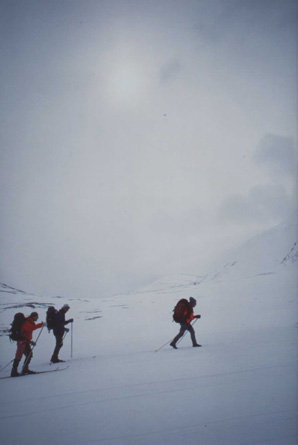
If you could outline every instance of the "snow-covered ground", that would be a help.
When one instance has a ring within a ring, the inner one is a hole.
[[[58,444],[161,445],[196,445],[267,444],[290,445],[298,443],[297,426],[297,342],[298,327],[297,303],[297,228],[293,221],[256,237],[218,263],[212,271],[164,278],[134,293],[118,295],[109,298],[77,299],[54,297],[50,299],[1,286],[1,367],[14,358],[15,344],[10,343],[5,333],[16,312],[21,311],[28,315],[34,310],[39,312],[41,320],[45,320],[46,307],[53,304],[58,308],[67,302],[72,306],[68,316],[75,319],[73,327],[73,356],[71,360],[71,334],[67,335],[60,357],[65,359],[69,369],[60,372],[0,380],[1,396],[1,443],[12,445]],[[171,340],[180,327],[172,321],[172,310],[178,299],[192,296],[197,299],[196,312],[203,316],[195,325],[198,341],[203,348],[192,348],[188,333],[182,340],[177,351],[166,345],[156,353],[158,348]],[[48,365],[54,346],[54,337],[44,329],[34,352],[31,368],[37,370],[54,369]],[[10,375],[11,363],[0,375]]]

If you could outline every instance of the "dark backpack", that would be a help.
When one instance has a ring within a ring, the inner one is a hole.
[[[173,320],[178,323],[180,323],[185,322],[190,315],[191,311],[190,303],[185,299],[180,299],[173,310]],[[185,311],[187,311],[187,312],[185,316]]]
[[[21,334],[21,329],[26,320],[26,318],[24,314],[22,313],[19,313],[15,314],[13,322],[11,324],[10,332],[9,336],[11,340],[16,341],[23,340],[24,338]]]
[[[46,316],[46,320],[48,331],[49,331],[55,327],[55,317],[56,319],[57,310],[52,306],[50,306],[47,311]]]

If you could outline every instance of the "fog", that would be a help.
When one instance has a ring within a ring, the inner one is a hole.
[[[165,274],[181,272],[198,272],[221,253],[263,230],[272,227],[296,211],[297,192],[297,3],[293,0],[240,2],[233,0],[205,1],[198,0],[170,1],[102,0],[24,1],[2,0],[0,4],[1,36],[1,143],[0,188],[1,210],[1,282],[44,295],[105,296],[130,290]]]

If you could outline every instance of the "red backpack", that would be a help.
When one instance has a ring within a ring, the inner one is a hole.
[[[186,321],[190,315],[191,311],[190,303],[185,299],[180,299],[173,310],[173,320],[178,323],[181,323]],[[186,311],[186,315],[185,313]]]

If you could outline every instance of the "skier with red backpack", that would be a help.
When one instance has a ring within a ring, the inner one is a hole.
[[[37,312],[32,312],[30,316],[26,318],[24,314],[20,313],[16,314],[14,320],[12,324],[11,332],[10,336],[11,340],[17,341],[17,349],[11,372],[11,377],[16,377],[20,375],[18,372],[18,366],[21,360],[23,355],[25,355],[25,360],[22,371],[22,374],[34,374],[35,372],[29,369],[29,364],[33,356],[31,345],[35,346],[35,342],[32,341],[32,335],[34,330],[39,329],[43,327],[43,323],[35,324],[39,317]]]
[[[172,341],[170,344],[174,349],[178,349],[176,344],[180,338],[182,338],[185,332],[189,330],[193,346],[194,347],[200,347],[201,345],[197,343],[193,326],[191,324],[191,320],[201,318],[201,315],[193,315],[193,309],[196,305],[196,300],[191,296],[188,302],[186,299],[181,299],[177,304],[174,309],[173,318],[175,322],[180,323],[181,328],[178,334]]]

